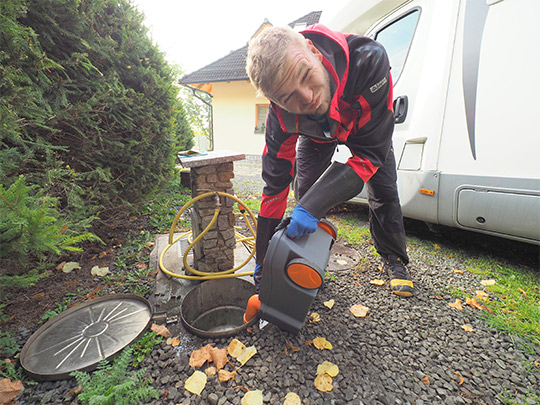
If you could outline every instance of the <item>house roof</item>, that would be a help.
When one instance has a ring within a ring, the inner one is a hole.
[[[207,91],[209,87],[203,85],[215,82],[249,80],[245,68],[248,46],[247,44],[241,48],[234,51],[212,63],[198,70],[186,75],[179,80],[179,84],[189,84],[201,88],[206,87]],[[319,22],[322,11],[314,11],[288,24],[292,27],[305,25],[308,26]],[[254,36],[271,24],[266,19],[255,33]]]

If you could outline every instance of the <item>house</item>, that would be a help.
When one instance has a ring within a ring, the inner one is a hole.
[[[250,83],[245,68],[245,63],[248,45],[245,46],[204,67],[181,78],[179,83],[210,93],[213,97],[212,128],[214,150],[226,149],[249,155],[261,155],[264,147],[264,125],[270,102],[264,97],[258,97],[255,90]],[[301,30],[308,26],[319,22],[322,11],[314,11],[290,23],[289,26],[297,30]],[[273,25],[266,19],[252,37],[256,36],[265,29]]]

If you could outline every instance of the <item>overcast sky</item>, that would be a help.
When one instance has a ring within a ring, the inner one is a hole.
[[[323,11],[321,22],[327,22],[350,1],[348,0],[273,0],[262,2],[251,0],[228,1],[208,0],[131,0],[134,5],[146,15],[145,25],[150,29],[152,39],[166,55],[168,61],[181,66],[186,73],[197,70],[244,46],[266,18],[274,25],[285,25],[313,11]]]

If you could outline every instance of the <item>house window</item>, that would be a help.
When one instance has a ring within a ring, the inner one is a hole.
[[[256,123],[254,132],[258,134],[261,134],[265,132],[266,117],[268,113],[269,108],[269,104],[257,104],[256,107]]]

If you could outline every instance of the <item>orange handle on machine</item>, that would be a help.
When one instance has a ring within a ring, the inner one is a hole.
[[[259,310],[261,305],[261,301],[259,300],[259,296],[260,295],[256,294],[250,297],[248,301],[247,307],[244,315],[243,318],[244,323],[247,323],[251,321],[257,314]]]

